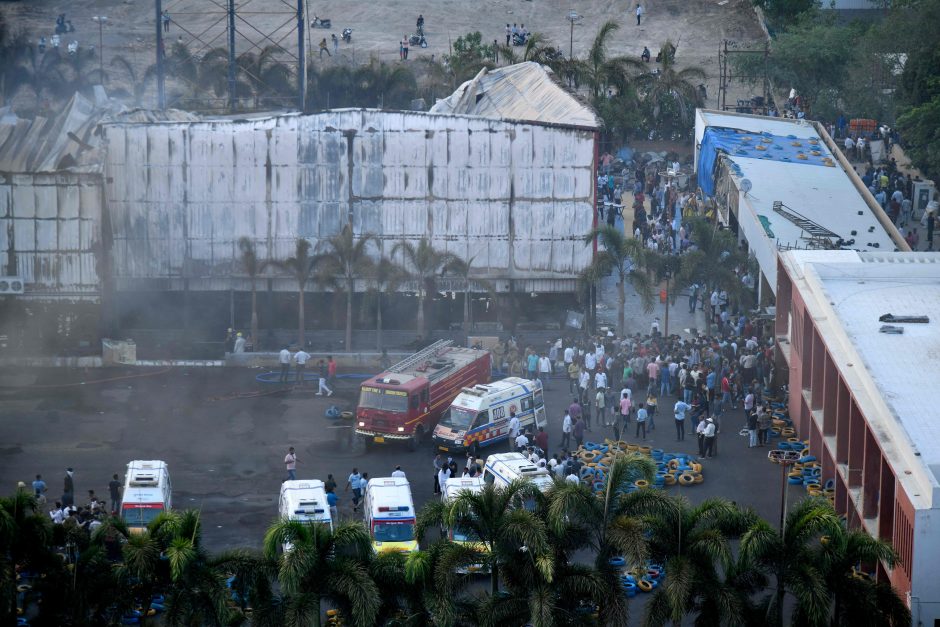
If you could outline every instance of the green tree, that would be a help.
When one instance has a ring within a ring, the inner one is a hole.
[[[144,97],[147,91],[150,82],[156,75],[156,66],[152,65],[148,66],[140,77],[133,65],[126,57],[120,56],[114,56],[111,61],[111,66],[117,66],[121,68],[125,75],[125,81],[129,88],[121,87],[111,88],[111,95],[117,98],[126,98],[131,100],[133,105],[140,107],[144,105]]]
[[[380,353],[383,348],[383,305],[386,294],[394,295],[408,276],[407,272],[400,266],[390,259],[383,257],[372,264],[368,278],[370,291],[375,300],[376,314],[376,348]]]
[[[640,241],[625,235],[623,231],[606,224],[595,228],[582,238],[588,247],[596,241],[599,248],[591,265],[582,272],[582,280],[589,284],[599,284],[604,277],[614,273],[617,281],[618,297],[618,328],[620,333],[625,333],[626,284],[631,284],[641,299],[646,313],[652,312],[653,306],[653,290],[648,276],[640,269],[644,267],[646,250]]]
[[[698,85],[708,77],[704,70],[696,66],[692,66],[678,69],[675,60],[674,47],[669,40],[662,45],[662,57],[658,73],[648,72],[637,78],[638,87],[646,105],[650,110],[658,128],[684,129],[690,127],[695,108],[703,105]]]
[[[251,316],[250,321],[251,335],[255,350],[258,350],[260,345],[260,338],[258,334],[257,296],[256,285],[257,277],[261,273],[264,264],[258,259],[255,246],[251,239],[247,237],[240,237],[237,243],[240,254],[240,258],[241,264],[250,281],[251,301]]]
[[[422,237],[416,245],[404,240],[394,246],[391,253],[393,258],[400,253],[404,261],[403,267],[410,277],[416,284],[418,297],[417,320],[417,335],[423,338],[425,334],[425,310],[427,299],[437,292],[437,278],[446,274],[459,274],[466,263],[453,253],[437,250],[426,237]]]
[[[33,566],[45,565],[52,536],[51,520],[39,509],[36,499],[24,489],[18,491],[11,496],[0,499],[0,598],[0,618],[4,624],[14,624],[16,620],[17,596],[17,568],[24,568],[31,571]]]
[[[325,251],[313,256],[313,266],[318,280],[321,284],[344,294],[346,302],[345,327],[345,350],[352,350],[353,301],[355,293],[355,280],[364,278],[370,274],[373,264],[368,252],[368,245],[378,241],[374,235],[366,233],[356,239],[350,226],[346,224],[340,232],[324,241]]]
[[[320,523],[281,519],[272,524],[264,537],[264,552],[268,559],[277,559],[277,577],[284,599],[284,624],[293,627],[319,626],[321,622],[321,606],[324,599],[347,610],[352,624],[358,627],[367,627],[374,624],[380,608],[379,590],[366,569],[372,550],[369,535],[361,523],[341,523],[333,530]],[[285,544],[291,545],[288,551],[281,550]]]
[[[450,72],[452,81],[452,89],[477,75],[482,69],[493,67],[493,61],[494,53],[492,45],[483,43],[482,35],[478,30],[458,37],[454,42],[450,53],[444,56],[444,60]]]
[[[258,109],[264,104],[276,106],[284,106],[286,100],[292,102],[295,95],[295,85],[293,73],[287,65],[280,61],[278,57],[282,50],[281,46],[267,45],[257,53],[247,51],[239,55],[236,59],[236,63],[239,81],[240,92],[248,91],[251,95],[254,109]]]
[[[305,289],[314,269],[314,257],[310,255],[310,242],[303,238],[297,238],[295,245],[295,254],[285,260],[271,262],[274,266],[286,272],[297,282],[298,292],[298,343],[301,349],[305,344]]]
[[[779,29],[784,29],[791,24],[816,13],[822,3],[818,0],[752,0],[753,4],[761,8],[768,20]]]
[[[472,291],[474,286],[483,289],[494,302],[497,298],[495,287],[492,282],[482,278],[472,276],[473,264],[477,256],[471,256],[465,263],[459,264],[454,269],[456,275],[464,281],[465,287],[463,309],[463,328],[469,332],[473,332],[473,316]]]
[[[619,23],[611,20],[604,23],[596,35],[585,59],[576,61],[573,68],[577,83],[586,85],[590,91],[594,103],[600,102],[601,98],[606,96],[608,88],[614,88],[617,93],[625,93],[629,86],[634,76],[642,66],[638,58],[622,56],[609,56],[607,49],[610,40],[620,27]]]
[[[28,84],[29,76],[24,66],[29,56],[34,54],[28,42],[28,36],[24,30],[12,31],[4,15],[0,14],[0,106],[6,105],[8,99],[14,95],[21,86]]]
[[[354,94],[356,101],[356,106],[378,107],[384,109],[408,109],[415,90],[415,74],[409,66],[385,63],[372,59],[368,65],[360,66],[354,70],[351,78],[355,88]]]
[[[411,621],[415,624],[429,624],[441,627],[451,627],[464,622],[460,619],[473,611],[473,599],[467,587],[469,576],[459,572],[482,561],[486,557],[471,544],[455,543],[443,539],[432,544],[426,549],[412,552],[404,559],[404,581],[414,592],[410,610]]]

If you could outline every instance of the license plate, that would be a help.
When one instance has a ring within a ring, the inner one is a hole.
[[[439,446],[438,448],[443,451],[449,451],[449,448],[444,446]]]
[[[385,442],[385,438],[381,436],[375,436],[372,440],[376,443],[383,443]]]

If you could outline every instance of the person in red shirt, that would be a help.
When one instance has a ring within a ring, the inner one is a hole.
[[[731,386],[727,375],[723,375],[720,383],[721,397],[719,405],[719,414],[731,408]]]
[[[535,444],[543,451],[543,455],[547,455],[548,451],[548,434],[544,431],[544,427],[539,426],[538,431],[534,437]]]
[[[331,387],[333,386],[335,381],[337,369],[337,365],[331,354],[328,358],[327,368],[328,378],[328,382]]]

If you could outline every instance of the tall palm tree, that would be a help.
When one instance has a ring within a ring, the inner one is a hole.
[[[499,46],[500,55],[507,65],[530,61],[545,64],[555,69],[554,64],[562,59],[564,55],[559,48],[550,43],[546,36],[541,33],[532,33],[527,39],[520,56],[516,46]]]
[[[740,623],[745,613],[745,594],[721,577],[735,568],[730,542],[747,528],[754,517],[750,512],[741,512],[733,502],[722,499],[707,499],[697,506],[690,506],[685,497],[669,497],[673,507],[663,508],[661,502],[655,503],[655,508],[644,517],[649,529],[650,554],[653,559],[662,561],[668,577],[652,594],[647,609],[645,625],[681,624],[687,614],[698,614],[703,624]]]
[[[283,50],[280,46],[272,45],[267,45],[257,53],[247,51],[239,55],[236,59],[240,82],[251,93],[254,109],[259,108],[264,101],[283,105],[283,99],[294,96],[294,89],[293,76],[290,68],[279,60],[278,56]]]
[[[393,258],[400,252],[405,262],[403,266],[411,279],[416,282],[418,297],[417,324],[417,332],[420,338],[425,336],[425,307],[427,299],[437,291],[437,277],[448,273],[459,274],[465,263],[462,259],[452,253],[436,250],[426,237],[422,237],[416,245],[404,240],[396,244],[392,250]]]
[[[263,263],[258,260],[255,246],[251,239],[243,236],[238,240],[237,244],[239,249],[241,265],[249,278],[251,294],[251,316],[250,320],[251,336],[256,351],[259,348],[257,302],[256,281],[263,268]]]
[[[389,258],[382,257],[374,263],[368,276],[370,290],[375,298],[376,310],[376,349],[381,352],[383,348],[383,305],[385,294],[395,294],[401,285],[408,277],[408,273],[399,265]]]
[[[618,295],[618,320],[620,333],[624,333],[625,319],[626,285],[631,284],[641,299],[644,309],[648,313],[652,311],[654,302],[652,286],[648,276],[641,270],[645,263],[646,250],[640,241],[626,236],[623,231],[605,224],[592,229],[583,239],[586,245],[592,245],[596,239],[601,248],[597,253],[591,265],[582,272],[582,279],[588,284],[598,284],[603,277],[616,272]]]
[[[135,106],[143,106],[143,100],[152,78],[156,75],[156,66],[153,64],[147,67],[140,77],[135,68],[126,57],[120,56],[114,56],[111,61],[111,66],[118,66],[123,69],[129,89],[121,87],[111,89],[112,95],[124,98],[130,98]]]
[[[301,348],[305,345],[305,289],[314,269],[314,257],[310,255],[310,242],[303,238],[297,238],[295,245],[295,254],[283,261],[275,261],[271,264],[288,273],[297,282],[298,290],[298,343]]]
[[[459,574],[459,570],[480,562],[483,557],[481,552],[471,545],[453,543],[446,540],[441,540],[432,544],[428,548],[410,553],[404,561],[404,580],[414,595],[409,614],[416,624],[432,624],[441,627],[453,627],[472,611],[473,598],[468,592],[466,584],[469,576]]]
[[[810,624],[823,624],[828,620],[830,613],[829,593],[822,563],[815,549],[823,535],[838,533],[840,522],[835,512],[824,499],[808,498],[795,505],[787,515],[782,533],[763,520],[755,520],[740,540],[741,557],[769,575],[775,580],[775,591],[764,599],[765,619],[768,625],[782,626],[784,600],[788,592],[796,598],[796,612]]]
[[[347,609],[353,625],[367,627],[374,624],[380,607],[379,592],[366,567],[372,553],[369,535],[360,523],[342,523],[333,530],[320,523],[281,519],[271,525],[265,535],[263,546],[265,555],[270,559],[277,559],[277,577],[284,599],[285,624],[291,627],[313,626],[319,627],[321,619],[321,603],[326,599]],[[283,544],[291,544],[290,550],[282,551]]]
[[[899,558],[890,543],[872,536],[860,529],[849,530],[842,523],[820,539],[820,545],[817,551],[817,560],[831,596],[833,607],[831,624],[835,626],[868,624],[898,627],[911,624],[911,612],[889,583],[877,581],[857,574],[854,570],[861,564],[876,564],[880,562],[894,568]]]
[[[340,232],[324,241],[325,251],[313,256],[313,267],[319,283],[330,288],[335,292],[343,292],[346,302],[345,329],[345,350],[352,350],[353,301],[355,290],[355,280],[364,278],[370,274],[373,262],[368,253],[368,244],[379,242],[373,234],[365,233],[356,239],[351,228],[347,223]]]
[[[484,289],[490,298],[495,301],[497,297],[494,284],[486,279],[472,277],[472,269],[476,256],[471,256],[464,264],[458,264],[455,268],[455,272],[465,283],[463,322],[464,329],[469,332],[473,330],[472,289],[474,285]]]
[[[50,519],[41,511],[35,498],[24,490],[18,490],[12,496],[0,498],[0,616],[5,624],[15,624],[17,601],[17,571],[19,567],[28,570],[45,562],[45,557],[50,551],[50,544],[52,537],[52,527]]]
[[[620,27],[618,22],[610,20],[603,24],[595,36],[586,58],[577,62],[573,69],[578,83],[587,85],[595,103],[606,95],[608,87],[613,87],[619,92],[625,91],[632,80],[633,75],[642,67],[640,60],[624,56],[609,56],[607,50],[608,41]]]
[[[416,79],[414,73],[409,66],[398,64],[394,65],[385,63],[372,59],[368,65],[361,66],[355,69],[352,77],[355,88],[356,97],[360,105],[375,106],[388,109],[403,108],[407,106],[415,92]]]
[[[11,31],[5,17],[0,14],[0,106],[6,105],[8,98],[12,97],[22,85],[28,84],[29,77],[24,64],[28,63],[28,58],[35,54],[28,41],[28,37],[25,31]]]
[[[706,79],[707,75],[704,70],[696,66],[687,67],[680,70],[676,66],[674,53],[667,52],[674,49],[668,40],[663,46],[663,52],[657,74],[648,72],[638,77],[637,81],[647,103],[652,109],[654,119],[660,121],[667,110],[675,114],[679,122],[685,125],[690,124],[695,108],[703,104],[698,84]]]

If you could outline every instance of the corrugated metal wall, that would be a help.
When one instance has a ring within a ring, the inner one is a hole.
[[[102,211],[101,202],[101,177],[95,174],[50,173],[46,174],[0,174],[0,275],[15,274],[24,278],[29,293],[39,296],[66,296],[97,298],[100,289],[96,266],[96,251],[99,247]],[[15,258],[15,269],[10,262],[9,252],[12,248]]]
[[[340,110],[308,116],[285,116],[255,120],[107,125],[106,193],[113,226],[115,275],[118,289],[144,287],[155,282],[175,286],[185,277],[193,289],[229,289],[239,271],[236,242],[241,235],[253,238],[263,259],[284,259],[292,254],[296,237],[309,238],[315,246],[350,221],[356,233],[376,233],[386,254],[397,241],[429,237],[434,245],[465,258],[473,256],[478,274],[496,280],[498,290],[508,289],[506,279],[545,280],[545,284],[573,290],[573,278],[590,262],[591,250],[579,239],[590,229],[593,213],[594,132],[590,131],[460,116],[362,110]],[[281,289],[294,289],[289,282],[276,282]]]

